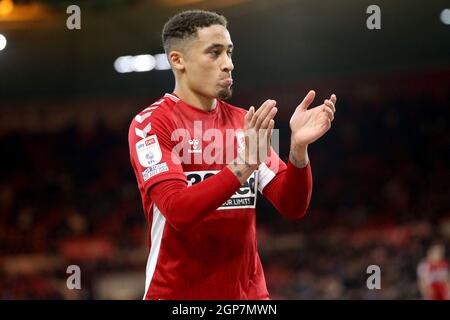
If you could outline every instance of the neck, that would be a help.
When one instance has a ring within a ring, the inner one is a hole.
[[[199,95],[188,89],[183,88],[177,84],[175,86],[174,93],[182,100],[186,103],[192,106],[201,110],[207,111],[211,111],[214,107],[214,98],[206,97]]]

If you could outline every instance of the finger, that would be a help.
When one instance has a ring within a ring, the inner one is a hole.
[[[268,100],[266,105],[265,105],[263,110],[261,112],[258,117],[258,120],[264,120],[267,115],[271,112],[272,108],[276,105],[276,101],[274,100]]]
[[[268,124],[267,128],[265,129],[261,129],[260,132],[260,137],[261,139],[265,139],[266,141],[270,141],[274,127],[275,123],[276,122],[272,119],[271,119]]]
[[[269,141],[271,140],[272,132],[274,128],[275,122],[272,118],[269,122],[268,127],[266,131],[266,137],[268,140]]]
[[[259,109],[254,112],[253,116],[250,123],[250,127],[254,127],[258,118],[262,111],[264,111],[270,104],[271,99],[267,99],[260,107]]]
[[[268,150],[268,155],[270,158],[271,154],[271,144],[272,132],[274,128],[275,122],[272,118],[269,123],[268,130],[268,135],[267,139],[268,143],[267,142]]]
[[[323,111],[327,114],[328,118],[332,121],[334,120],[334,113],[330,107],[328,106],[324,106],[323,109]]]
[[[330,119],[327,118],[329,117],[326,117],[322,119],[320,127],[322,132],[323,132],[322,134],[326,132],[330,129],[331,125],[331,123]]]
[[[329,118],[325,118],[327,119],[324,119],[323,126],[326,132],[327,131],[331,128],[331,120]]]
[[[332,104],[336,104],[337,98],[335,94],[332,94],[330,98],[330,100],[334,103]]]
[[[244,130],[246,130],[250,128],[250,126],[251,120],[255,112],[254,106],[251,106],[249,110],[247,112],[244,117]]]
[[[272,119],[271,119],[268,126],[268,131],[269,137],[271,136],[272,132],[273,128],[274,130],[275,121]]]
[[[268,104],[265,107],[265,108],[258,117],[255,124],[255,130],[259,130],[261,127],[261,125],[268,116],[270,117],[272,114],[272,119],[275,114],[273,113],[273,109],[276,103],[274,100],[270,100]]]
[[[270,153],[271,145],[271,133],[274,127],[275,122],[271,118],[268,122],[267,128],[261,128],[258,132],[258,160],[260,163],[264,161]]]
[[[268,113],[263,121],[260,126],[259,129],[267,129],[271,120],[274,118],[278,110],[276,107],[273,107]]]
[[[324,100],[324,104],[329,107],[330,107],[333,112],[335,112],[336,109],[335,108],[334,103],[330,100]]]
[[[310,90],[303,100],[298,106],[300,108],[304,110],[306,110],[313,101],[315,97],[315,92],[314,90]]]
[[[254,106],[251,106],[250,108],[245,115],[244,119],[245,123],[249,123],[251,120],[255,111]]]

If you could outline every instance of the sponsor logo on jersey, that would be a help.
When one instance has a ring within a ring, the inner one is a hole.
[[[201,153],[203,149],[199,148],[198,149],[199,141],[198,139],[191,139],[188,141],[191,148],[192,149],[188,149],[188,153]]]
[[[153,138],[149,139],[145,141],[145,146],[147,146],[151,145],[155,143],[155,139]]]
[[[157,164],[150,167],[146,169],[142,172],[144,182],[145,182],[152,177],[158,174],[163,172],[167,172],[169,170],[166,162],[162,162],[164,163]]]
[[[234,195],[218,208],[218,210],[231,209],[252,208],[256,208],[257,190],[258,176],[256,170],[240,188],[236,191]],[[199,171],[185,172],[187,178],[188,186],[191,186],[204,180],[218,173],[218,170],[212,170],[210,171]]]
[[[152,135],[144,139],[143,139],[136,143],[136,147],[139,163],[144,167],[149,167],[156,164],[160,162],[162,158],[162,154],[160,146],[156,135]]]

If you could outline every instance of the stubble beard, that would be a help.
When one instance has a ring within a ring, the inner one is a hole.
[[[231,87],[227,88],[225,88],[221,89],[218,93],[218,98],[221,100],[225,100],[231,98],[232,94],[232,90],[233,91]]]

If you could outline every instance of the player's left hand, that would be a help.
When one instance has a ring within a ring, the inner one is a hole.
[[[323,104],[310,109],[308,109],[309,105],[314,101],[315,93],[312,89],[297,107],[290,120],[291,136],[292,143],[293,143],[297,146],[306,146],[312,143],[318,139],[330,129],[332,120],[334,119],[336,97],[333,93],[329,99],[325,99]]]

